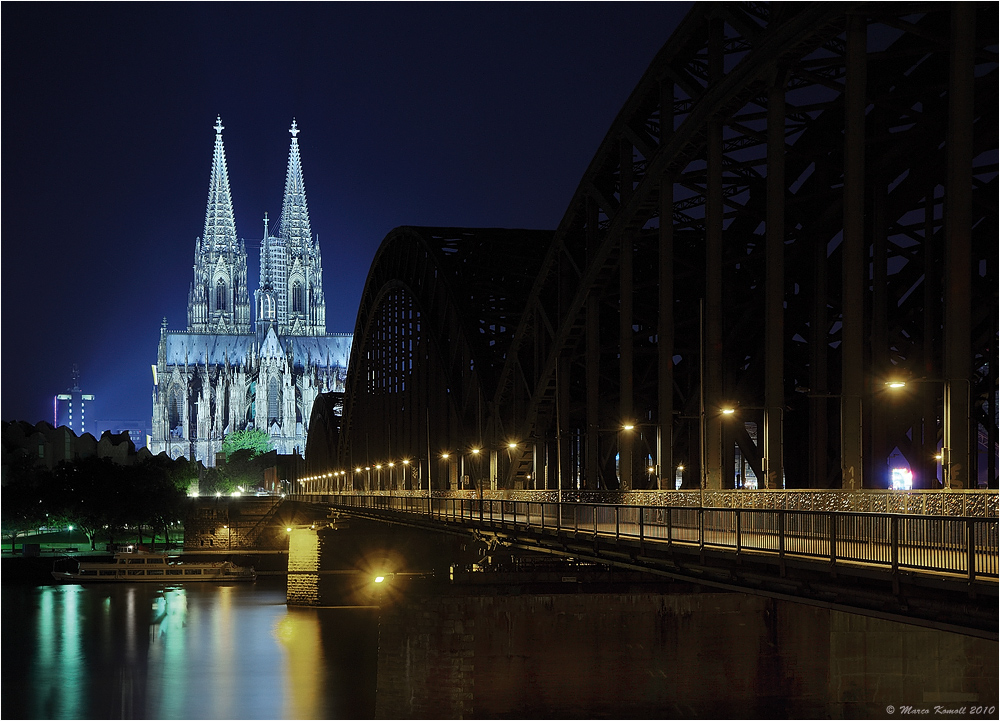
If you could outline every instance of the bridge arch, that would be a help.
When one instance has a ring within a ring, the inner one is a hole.
[[[526,295],[525,286],[533,276],[551,232],[527,230],[489,230],[401,227],[388,234],[375,256],[362,296],[345,391],[344,413],[338,453],[341,465],[356,476],[355,483],[367,487],[414,488],[431,482],[440,489],[457,485],[461,469],[476,484],[490,477],[490,455],[470,459],[467,469],[462,455],[484,447],[483,428],[507,336],[517,321]],[[403,460],[412,461],[403,468],[398,467]]]

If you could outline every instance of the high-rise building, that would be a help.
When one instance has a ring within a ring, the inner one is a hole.
[[[311,232],[298,140],[299,128],[293,119],[283,204],[276,237],[270,231],[266,213],[260,251],[260,283],[254,293],[255,319],[251,322],[245,244],[237,235],[222,136],[223,125],[217,120],[204,234],[195,241],[194,276],[189,295],[187,331],[170,331],[163,320],[154,379],[151,451],[200,460],[211,467],[227,433],[252,428],[266,430],[279,453],[304,452],[312,403],[320,392],[343,391],[352,339],[351,333],[326,333],[320,246]]]
[[[56,395],[53,402],[54,408],[53,422],[55,427],[66,426],[79,435],[87,432],[87,411],[89,407],[91,417],[93,417],[93,403],[96,397],[92,394],[84,394],[79,385],[79,368],[74,364],[73,369],[73,387],[62,393]]]

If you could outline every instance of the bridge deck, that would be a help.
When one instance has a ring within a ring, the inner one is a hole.
[[[301,496],[302,500],[325,503],[335,510],[398,523],[470,533],[508,545],[653,572],[715,586],[779,597],[796,597],[801,601],[997,638],[998,519],[844,512],[670,507],[401,496]]]

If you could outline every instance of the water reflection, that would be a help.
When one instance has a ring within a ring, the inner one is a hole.
[[[322,718],[319,671],[324,667],[319,621],[315,610],[302,608],[292,608],[289,613],[274,624],[273,633],[282,645],[285,655],[285,662],[282,666],[283,696],[286,704],[281,715],[285,718]]]
[[[284,584],[259,582],[254,584],[161,586],[141,584],[121,585],[3,586],[3,654],[5,670],[2,716],[6,718],[372,718],[374,712],[377,629],[375,612],[367,609],[288,609],[284,603]]]
[[[40,708],[43,714],[58,718],[71,718],[79,716],[84,693],[79,628],[79,587],[66,587],[51,590],[40,598],[37,629],[38,649],[32,672],[38,683],[41,703]]]

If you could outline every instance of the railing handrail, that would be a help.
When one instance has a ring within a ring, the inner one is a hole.
[[[931,519],[957,521],[968,519],[981,521],[1000,522],[1000,517],[961,516],[934,514],[912,514],[883,511],[828,510],[773,508],[760,508],[684,505],[646,505],[622,503],[601,503],[585,501],[566,500],[560,501],[536,499],[495,498],[456,496],[415,496],[407,494],[394,495],[390,493],[381,492],[374,494],[363,492],[348,492],[346,493],[326,493],[298,494],[308,496],[352,497],[363,498],[429,498],[436,501],[505,503],[515,503],[574,506],[611,507],[639,509],[695,511],[695,510],[756,513],[789,513],[822,516],[833,513],[844,516],[872,517],[877,516],[919,519]]]

